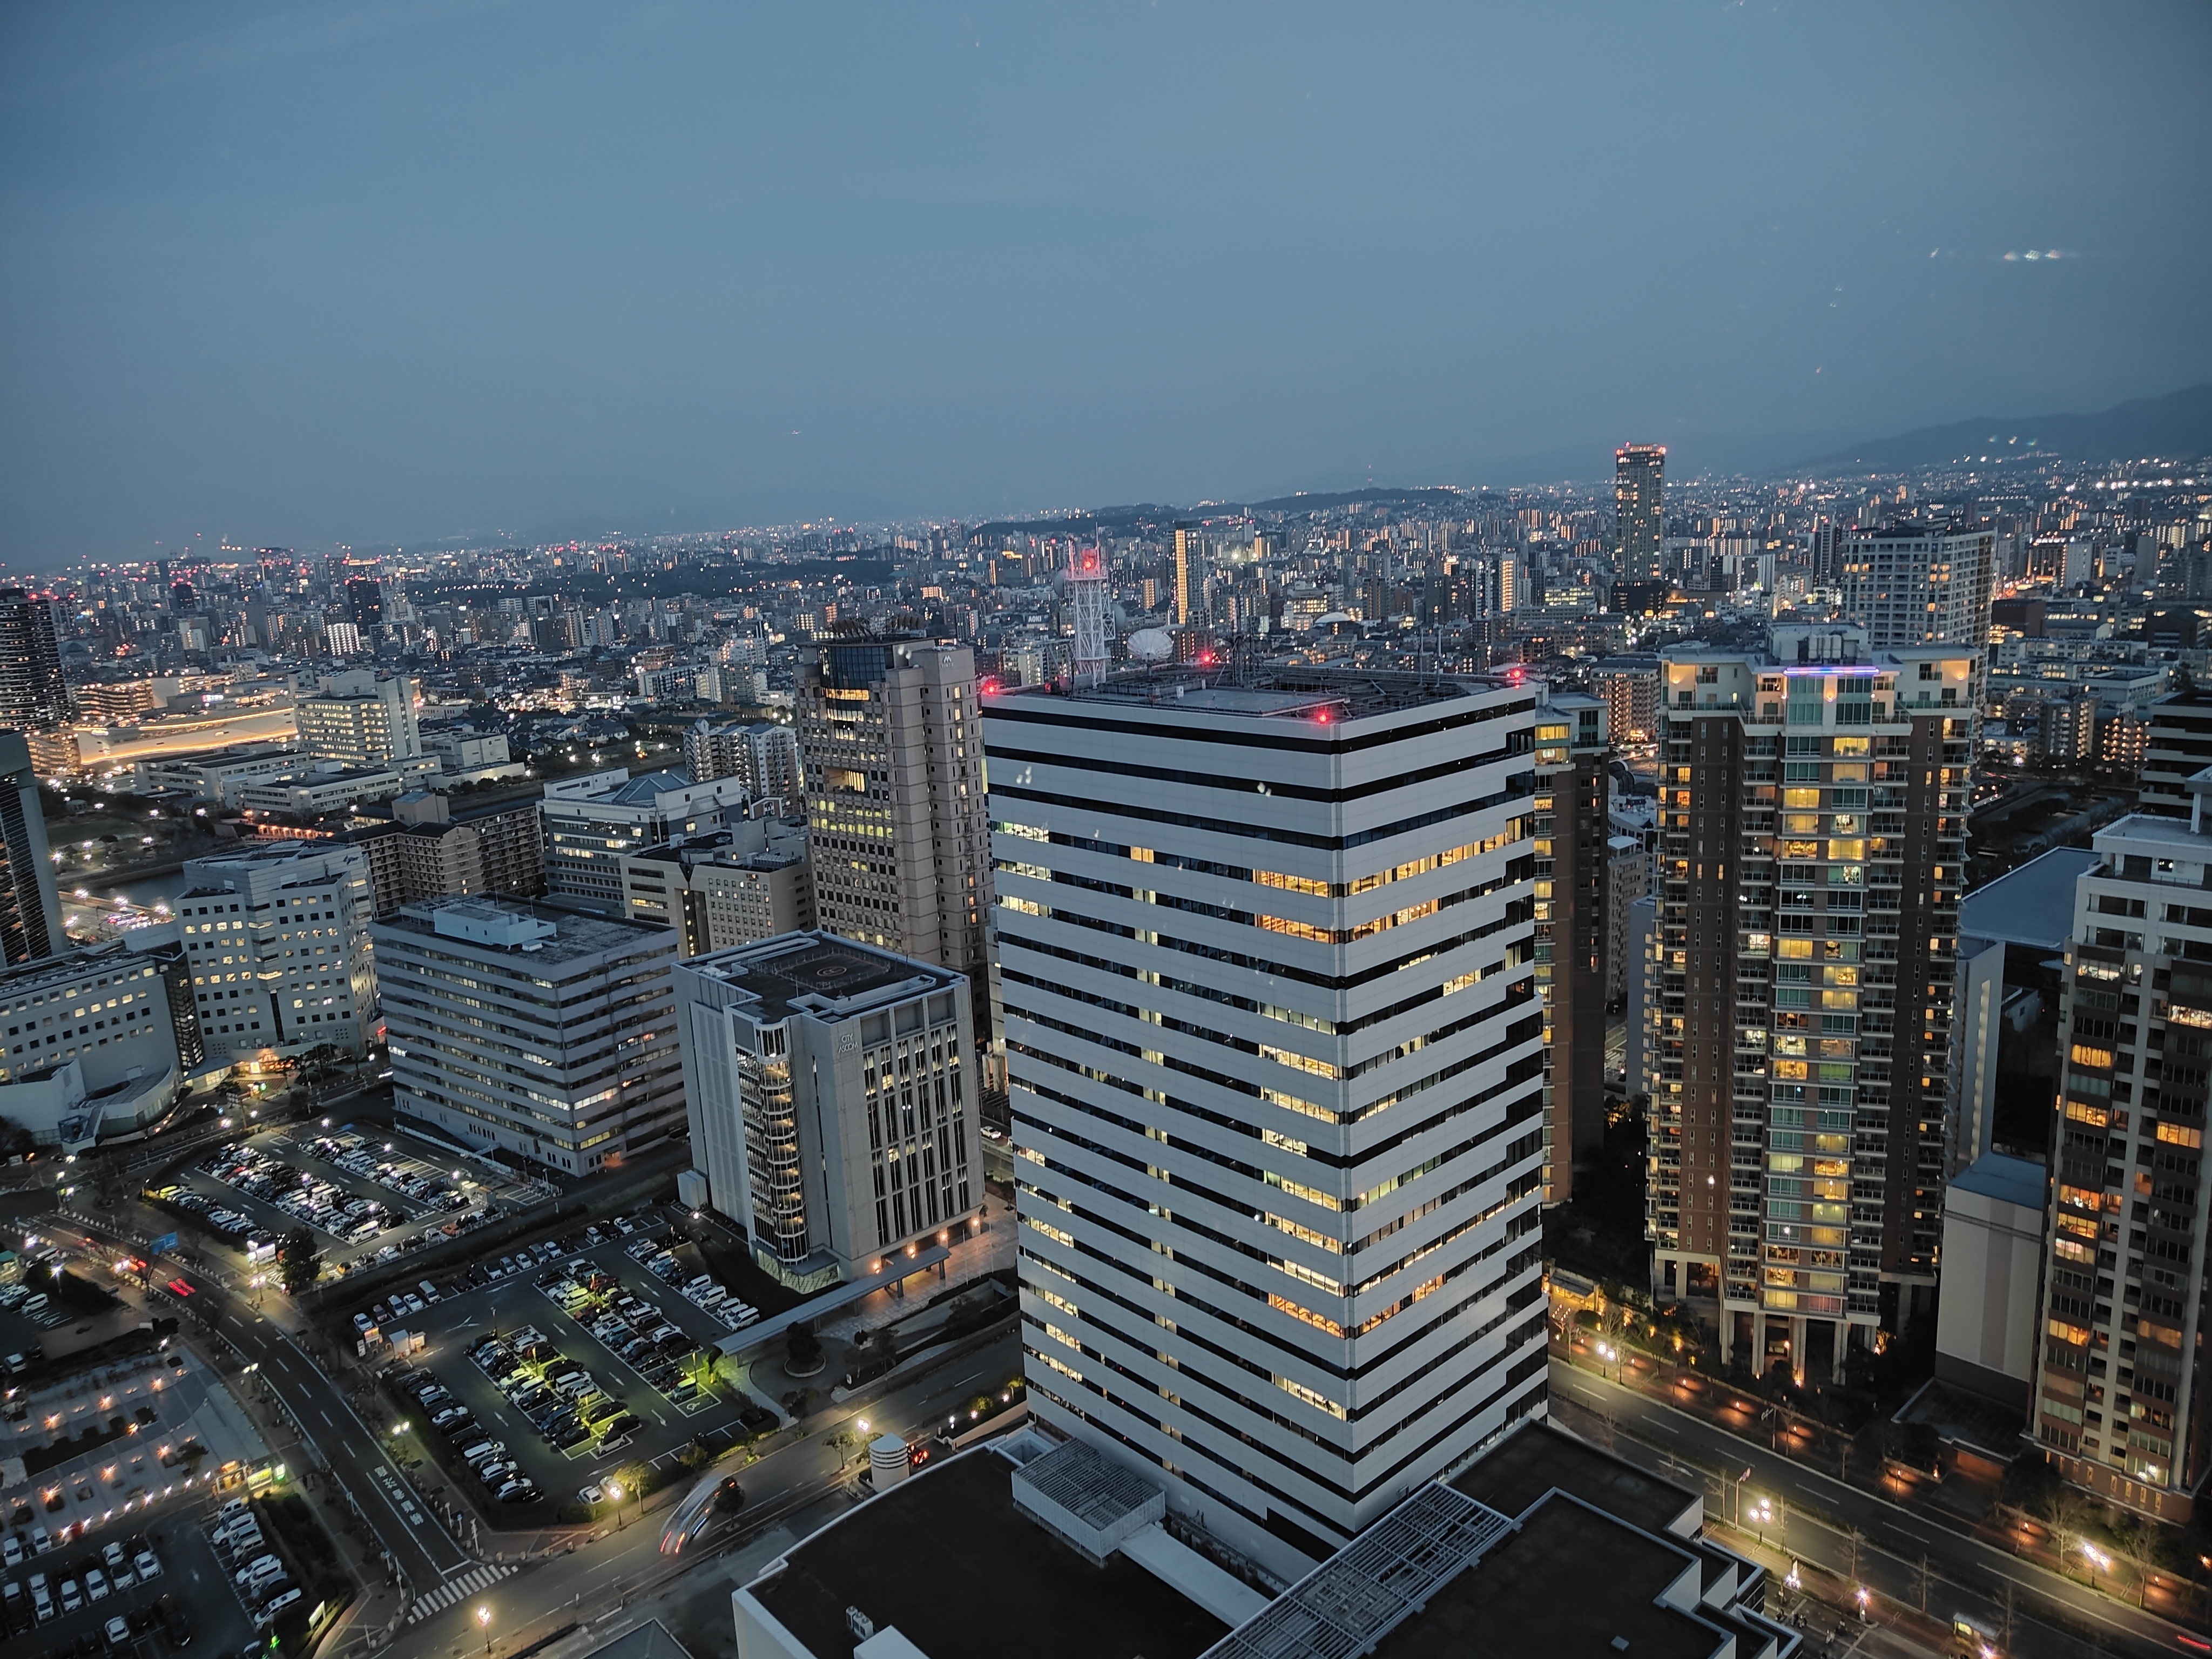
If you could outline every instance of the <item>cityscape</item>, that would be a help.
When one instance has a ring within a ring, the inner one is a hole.
[[[152,483],[41,528],[58,485],[19,454],[0,522],[0,1623],[9,1654],[530,1659],[1273,1659],[1510,1654],[2028,1658],[2212,1652],[2212,389],[2179,332],[2159,379],[1980,379],[1765,421],[1765,451],[1595,388],[1555,455],[1547,415],[1494,466],[1437,467],[1375,413],[1376,463],[1281,457],[1218,499],[1146,447],[1098,456],[1092,506],[1040,507],[951,460],[933,495],[890,481],[920,454],[991,445],[959,385],[838,487],[782,479],[793,512],[581,508],[601,474],[493,532],[424,485],[410,505],[364,374],[362,492],[302,514],[296,468],[240,416],[228,522]],[[526,27],[360,14],[176,37],[134,68],[50,25],[6,27],[37,62],[99,64],[126,88],[386,72],[385,38],[520,46]],[[2128,39],[2203,68],[2203,20],[2144,13]],[[2001,281],[2086,258],[2063,242],[1984,259]],[[93,163],[34,155],[18,124],[13,180]],[[433,303],[478,305],[477,278],[440,267]],[[1109,503],[1140,463],[1170,501]],[[1196,326],[1136,278],[1135,316]],[[124,429],[86,468],[132,465]]]

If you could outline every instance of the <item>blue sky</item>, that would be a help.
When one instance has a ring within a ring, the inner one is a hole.
[[[1667,441],[1681,470],[1769,464],[1937,420],[2097,408],[2209,378],[2212,9],[2198,5],[1204,6],[1164,3],[1071,7],[563,5],[11,6],[0,15],[0,557],[21,568],[204,537],[307,547],[480,534],[688,528],[823,514],[975,514],[1065,504],[1237,497],[1362,483],[1500,482],[1603,472],[1621,439]]]

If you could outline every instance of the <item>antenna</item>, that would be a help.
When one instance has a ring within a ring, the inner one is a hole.
[[[1071,541],[1068,577],[1073,627],[1070,684],[1078,688],[1099,685],[1105,678],[1109,655],[1107,635],[1107,574],[1105,560],[1098,547],[1079,548]]]

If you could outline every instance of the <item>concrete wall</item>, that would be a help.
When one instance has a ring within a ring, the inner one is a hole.
[[[2039,1318],[2040,1266],[2043,1249],[2043,1210],[1953,1186],[1946,1196],[1936,1365],[1937,1376],[2005,1403],[2025,1406],[2029,1396]]]

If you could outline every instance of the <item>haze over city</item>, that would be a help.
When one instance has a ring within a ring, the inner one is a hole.
[[[12,8],[0,23],[0,185],[12,252],[0,277],[0,556],[19,569],[215,539],[301,546],[713,528],[820,517],[976,516],[1066,505],[1263,498],[1303,489],[1595,478],[1624,435],[1671,444],[1680,474],[1780,465],[1949,418],[2085,412],[2212,378],[2212,325],[2197,298],[2212,233],[2189,198],[2206,159],[2203,82],[2212,22],[2197,5],[1335,9],[1166,4],[1049,13],[1018,6],[786,13],[692,5]]]

